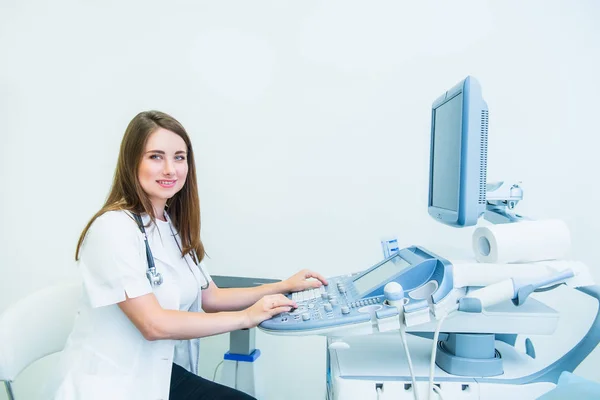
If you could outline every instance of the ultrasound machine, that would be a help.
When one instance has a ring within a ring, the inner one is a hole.
[[[327,337],[327,397],[335,400],[354,399],[536,399],[552,391],[565,371],[571,373],[600,342],[600,321],[596,299],[600,301],[600,292],[584,263],[568,260],[557,260],[519,264],[491,264],[472,262],[455,262],[417,245],[397,250],[388,257],[360,272],[328,278],[328,285],[288,295],[298,303],[297,309],[276,316],[260,324],[258,328],[271,335],[322,335]],[[515,205],[522,199],[523,191],[518,183],[487,183],[486,178],[488,134],[488,110],[479,82],[469,75],[432,103],[428,212],[437,221],[455,227],[476,226],[481,217],[493,224],[517,224],[528,219],[513,212]],[[553,343],[560,319],[569,315],[549,305],[570,296],[587,305],[591,300],[595,315],[589,323],[577,322],[566,330],[571,339]],[[535,343],[542,343],[549,337],[553,354],[541,350]]]

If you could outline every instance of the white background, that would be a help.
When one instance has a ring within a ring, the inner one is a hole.
[[[454,251],[469,252],[472,229],[453,229],[432,221],[426,210],[431,102],[469,74],[479,79],[490,111],[488,180],[521,179],[526,196],[518,211],[534,218],[563,218],[571,228],[573,243],[571,257],[587,263],[598,279],[597,255],[600,219],[595,209],[600,200],[597,176],[598,122],[600,7],[595,1],[465,2],[249,1],[32,1],[0,0],[0,222],[0,310],[29,293],[51,284],[79,278],[73,256],[79,233],[108,195],[120,141],[128,121],[141,110],[158,109],[175,116],[190,133],[196,154],[202,213],[202,237],[208,252],[210,273],[283,278],[306,266],[330,276],[366,268],[381,259],[380,236],[397,235],[402,246],[419,244],[442,255]],[[257,341],[285,358],[290,367],[269,369],[271,393],[286,389],[286,398],[318,398],[324,387],[322,338],[280,339],[258,334]],[[23,375],[16,388],[26,397],[52,363]],[[202,366],[211,373],[227,345],[226,335],[206,340],[219,344]],[[580,375],[600,381],[598,350],[576,371]],[[294,366],[298,363],[314,369],[308,373]]]

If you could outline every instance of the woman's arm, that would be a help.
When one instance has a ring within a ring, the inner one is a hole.
[[[153,293],[133,298],[129,298],[117,304],[147,340],[178,339],[180,340],[210,336],[235,330],[253,327],[277,314],[288,311],[297,304],[281,294],[262,297],[250,307],[242,311],[226,312],[220,312],[211,314],[162,309]]]
[[[211,281],[208,289],[202,291],[202,307],[204,311],[211,313],[225,311],[234,311],[241,310],[255,303],[264,296],[285,293],[300,291],[311,288],[316,288],[327,284],[327,280],[321,275],[315,272],[308,270],[302,270],[284,281],[247,288],[219,288]]]

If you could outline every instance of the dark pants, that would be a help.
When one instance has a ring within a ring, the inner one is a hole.
[[[177,364],[173,364],[171,379],[169,400],[211,400],[215,399],[222,400],[256,400],[255,398],[247,394],[237,390],[205,379],[186,370]]]

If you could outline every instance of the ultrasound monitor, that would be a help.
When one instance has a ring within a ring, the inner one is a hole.
[[[482,96],[481,87],[475,78],[468,76],[435,100],[432,106],[430,160],[428,212],[433,218],[445,224],[456,227],[475,226],[479,217],[485,212],[486,204],[487,139],[488,131],[488,107]]]

